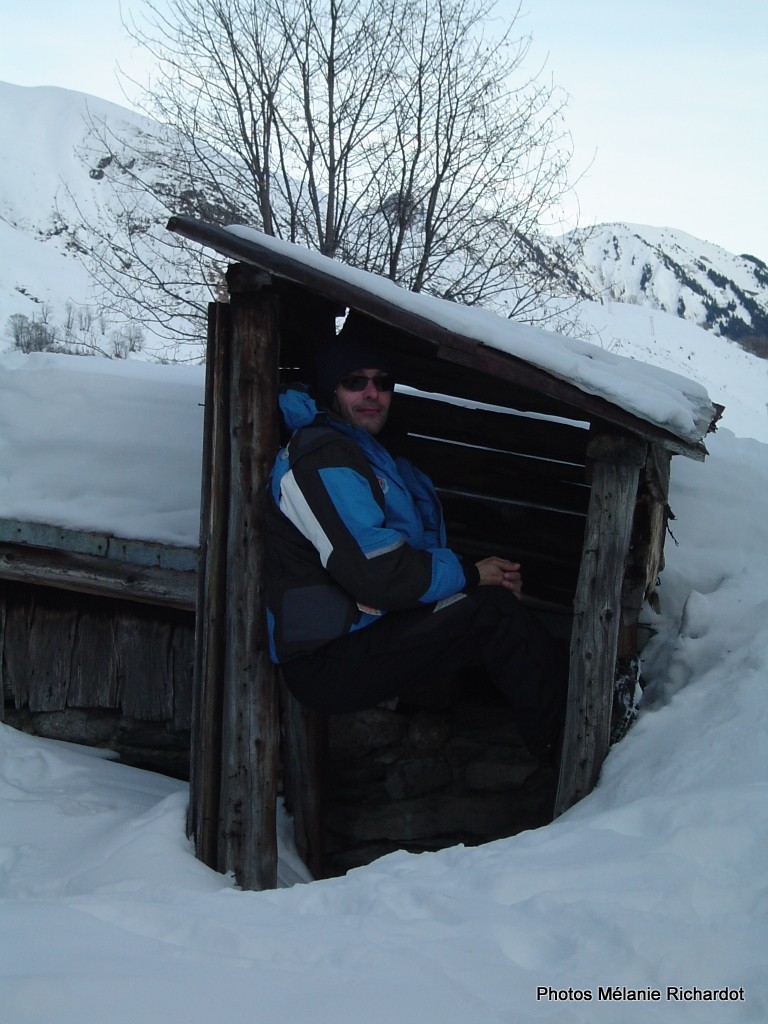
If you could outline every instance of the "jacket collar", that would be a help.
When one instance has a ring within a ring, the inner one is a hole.
[[[317,406],[316,401],[302,384],[287,386],[279,395],[279,403],[284,422],[292,433],[310,425],[330,427],[352,438],[370,458],[391,460],[389,453],[379,441],[361,427],[356,427],[327,409]]]

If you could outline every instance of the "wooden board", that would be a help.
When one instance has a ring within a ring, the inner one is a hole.
[[[575,596],[570,658],[570,677],[560,776],[555,812],[561,813],[593,789],[609,746],[611,716],[621,614],[621,595],[632,530],[640,470],[645,461],[647,448],[641,442],[624,437],[597,436],[589,447],[595,458],[591,497],[578,582]]]
[[[167,723],[169,728],[185,730],[190,728],[190,699],[194,638],[194,615],[171,609],[152,609],[147,606],[42,587],[4,582],[0,584],[0,660],[4,693],[17,709],[27,708],[34,713],[73,709],[115,709],[138,721]]]

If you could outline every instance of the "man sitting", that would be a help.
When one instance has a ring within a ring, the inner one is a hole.
[[[272,660],[280,663],[287,687],[301,703],[325,713],[351,712],[407,695],[423,684],[452,678],[460,668],[482,665],[512,707],[523,738],[535,753],[556,744],[564,712],[565,671],[551,638],[519,600],[522,588],[519,564],[495,555],[474,563],[448,548],[441,507],[432,482],[406,459],[393,456],[378,439],[387,421],[394,389],[391,358],[353,312],[335,340],[319,352],[314,398],[299,385],[281,394],[281,411],[293,437],[275,460],[266,525],[267,603]]]

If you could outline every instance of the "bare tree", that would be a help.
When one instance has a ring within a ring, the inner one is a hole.
[[[383,61],[401,0],[171,0],[166,6],[145,0],[145,22],[131,25],[133,36],[150,51],[160,69],[158,77],[143,93],[140,104],[153,119],[178,133],[179,145],[168,164],[176,181],[181,171],[225,213],[239,211],[267,233],[309,246],[334,257],[355,208],[374,190],[370,175],[389,114],[383,107],[381,92],[388,70]]]
[[[425,290],[466,304],[487,303],[504,295],[509,315],[533,314],[543,293],[554,285],[559,262],[567,257],[541,236],[545,219],[557,210],[568,189],[567,174],[571,153],[569,136],[563,126],[564,95],[523,72],[531,40],[513,37],[514,20],[501,35],[491,33],[493,2],[477,3],[473,0],[413,0],[397,23],[397,64],[387,82],[386,103],[391,119],[377,176],[377,211],[367,210],[357,221],[360,234],[348,257],[417,291]]]
[[[111,137],[107,122],[92,122],[94,133],[91,143],[103,150],[105,141],[114,149],[110,170],[112,188],[98,209],[81,210],[76,196],[68,189],[59,204],[59,217],[66,223],[71,245],[91,270],[95,302],[102,311],[105,333],[108,326],[122,336],[133,336],[135,326],[145,325],[160,345],[149,348],[153,356],[165,359],[179,359],[179,351],[197,350],[204,339],[208,298],[221,286],[224,264],[165,230],[170,210],[210,216],[212,208],[199,190],[193,197],[180,183],[177,191],[167,179],[157,180],[158,169],[173,156],[170,146],[155,161],[142,151],[142,163],[130,158],[120,163],[115,157],[131,151],[127,133],[120,140]],[[142,136],[138,143],[143,149],[147,140]],[[86,159],[86,149],[80,149],[81,158]]]
[[[199,263],[179,239],[162,238],[167,213],[190,213],[218,223],[245,223],[388,277],[415,291],[423,290],[461,302],[492,304],[521,319],[541,316],[541,297],[555,288],[570,255],[547,240],[543,227],[565,197],[571,150],[563,122],[564,95],[524,70],[530,42],[514,37],[515,24],[493,20],[494,0],[167,0],[144,0],[142,21],[131,21],[129,31],[157,62],[157,77],[142,89],[141,104],[154,126],[128,140],[116,137],[106,125],[93,125],[93,152],[86,157],[117,188],[120,197],[102,227],[94,259],[96,276],[125,303],[153,304],[166,329],[177,329],[179,310],[191,301],[192,332],[204,302],[188,292],[191,280],[201,281]],[[174,264],[158,263],[157,246],[166,247]],[[160,288],[166,301],[151,298]]]

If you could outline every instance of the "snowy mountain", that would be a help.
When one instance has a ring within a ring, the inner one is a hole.
[[[98,223],[108,198],[100,187],[99,166],[89,167],[77,155],[88,146],[90,116],[106,120],[117,134],[142,131],[142,119],[118,106],[85,95],[56,88],[24,88],[0,82],[0,135],[4,140],[0,160],[0,348],[14,344],[12,318],[23,318],[36,326],[40,341],[46,335],[59,346],[89,340],[98,346],[100,329],[106,334],[107,326],[94,326],[99,311],[90,275],[81,257],[78,233],[68,217],[76,203],[83,220]]]
[[[109,336],[113,326],[99,319],[103,311],[81,256],[108,227],[107,208],[119,217],[125,215],[106,170],[111,160],[105,146],[94,138],[92,124],[125,141],[126,165],[131,163],[132,142],[158,131],[153,122],[117,105],[79,93],[50,87],[29,88],[0,83],[0,133],[14,144],[4,146],[0,158],[0,348],[14,344],[8,317],[19,315],[45,327],[57,346],[87,342],[110,355],[126,341]],[[733,255],[722,248],[673,229],[609,223],[584,232],[584,259],[573,271],[574,294],[593,293],[598,301],[628,303],[675,315],[740,344],[749,351],[764,356],[768,353],[768,266],[756,255]],[[157,160],[156,173],[162,174],[168,192],[183,196],[174,212],[191,212],[214,201],[191,191],[189,181],[170,180],[168,152]],[[209,218],[232,216],[232,211],[208,210]]]
[[[755,255],[735,255],[716,245],[693,237],[679,230],[624,224],[604,224],[585,234],[582,264],[573,270],[585,290],[592,290],[600,300],[637,304],[673,314],[740,344],[746,349],[764,357],[768,355],[768,266]]]

